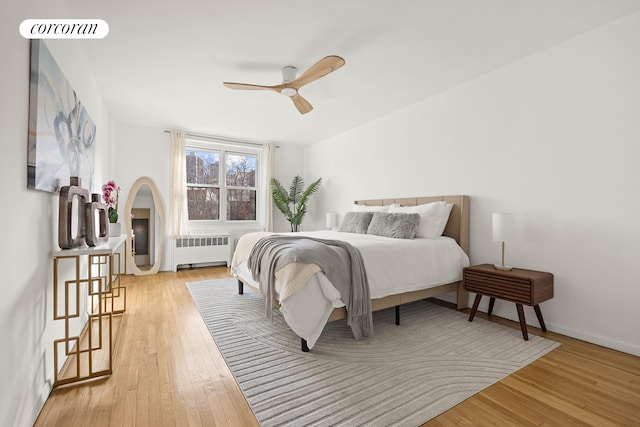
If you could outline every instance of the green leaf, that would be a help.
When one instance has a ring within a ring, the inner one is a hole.
[[[271,192],[275,204],[285,217],[291,223],[291,231],[298,231],[300,225],[307,210],[306,204],[310,196],[318,191],[321,184],[322,178],[320,178],[304,189],[304,180],[299,176],[295,176],[292,181],[288,193],[282,185],[277,179],[273,178],[270,183]]]
[[[297,205],[299,199],[304,187],[304,183],[303,179],[299,176],[295,176],[292,181],[290,188],[289,197],[289,202]]]
[[[277,207],[287,218],[291,217],[292,213],[290,209],[289,203],[289,199],[288,195],[286,191],[282,185],[277,179],[273,178],[270,183],[271,190],[273,199]]]
[[[297,201],[298,206],[296,210],[301,210],[299,209],[306,208],[306,204],[310,196],[315,193],[319,190],[321,184],[322,178],[320,178],[314,182],[302,193],[298,202]]]

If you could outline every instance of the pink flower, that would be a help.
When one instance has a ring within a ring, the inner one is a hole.
[[[117,222],[117,213],[119,197],[119,193],[121,189],[112,179],[102,186],[102,199],[109,209],[110,222]]]

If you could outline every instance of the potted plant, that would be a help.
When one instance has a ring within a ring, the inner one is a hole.
[[[270,186],[273,199],[276,205],[290,223],[292,232],[297,232],[304,216],[306,212],[306,204],[309,198],[313,193],[317,192],[321,184],[322,177],[312,183],[304,190],[304,180],[299,176],[294,176],[288,192],[276,178],[271,179]]]
[[[121,189],[112,179],[102,186],[102,197],[104,202],[108,208],[108,215],[110,226],[109,236],[120,236],[122,233],[122,225],[118,221],[118,213],[119,193]]]

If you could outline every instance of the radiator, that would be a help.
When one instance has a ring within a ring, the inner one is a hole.
[[[231,263],[231,241],[230,234],[221,233],[221,234],[201,236],[193,236],[175,239],[173,246],[173,271],[177,271],[179,265],[186,265],[216,263],[225,262],[228,267]]]

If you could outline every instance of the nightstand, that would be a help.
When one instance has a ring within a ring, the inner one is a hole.
[[[490,296],[488,315],[492,314],[494,303],[496,298],[516,303],[517,310],[523,338],[528,341],[528,335],[524,312],[523,305],[533,306],[542,330],[546,333],[546,329],[539,304],[553,297],[553,274],[545,272],[515,268],[509,271],[496,270],[491,263],[467,267],[463,269],[463,280],[465,290],[477,293],[469,316],[469,321],[473,320],[482,297],[483,296]]]

